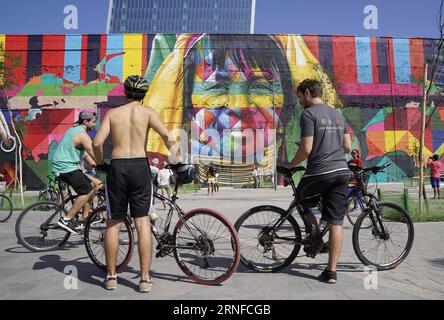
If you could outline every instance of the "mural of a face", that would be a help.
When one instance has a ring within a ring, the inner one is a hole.
[[[279,126],[280,116],[284,106],[291,107],[294,95],[292,87],[292,82],[287,60],[275,39],[271,37],[263,38],[259,42],[253,35],[240,43],[237,37],[208,35],[201,38],[187,54],[184,60],[184,119],[191,121],[193,129],[199,130],[198,150],[194,151],[210,155],[215,151],[220,155],[233,152],[247,156],[252,156],[248,153],[261,151],[246,147],[248,142],[233,144],[231,138],[240,136],[245,129],[251,129],[255,136],[258,130],[265,132],[260,137],[262,146],[267,147],[274,143],[274,134],[269,134],[268,129],[273,129]],[[214,129],[219,135],[221,139],[214,139],[214,130],[211,137],[205,134],[204,129]],[[234,129],[230,135],[223,134],[223,129]],[[224,144],[229,144],[230,148],[224,147]]]

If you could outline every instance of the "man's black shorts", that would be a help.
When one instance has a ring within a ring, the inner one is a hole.
[[[303,177],[297,187],[296,194],[297,200],[302,202],[305,207],[314,207],[321,196],[322,198],[322,219],[331,224],[336,225],[342,225],[344,217],[347,212],[347,188],[350,177],[350,172],[344,170],[322,175]]]
[[[149,164],[147,158],[134,158],[128,159],[113,159],[110,165],[110,169],[107,177],[106,186],[107,197],[109,206],[108,209],[108,214],[111,219],[123,219],[127,215],[128,205],[129,203],[131,216],[136,218],[148,216],[152,205],[152,184]]]
[[[90,181],[81,170],[77,170],[67,173],[60,173],[58,177],[61,181],[65,182],[73,188],[75,192],[79,195],[86,195],[92,191],[93,189]]]

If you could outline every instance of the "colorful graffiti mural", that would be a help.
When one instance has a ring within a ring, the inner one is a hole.
[[[13,78],[17,85],[7,91],[12,109],[12,116],[23,134],[25,166],[24,181],[28,189],[41,188],[47,174],[53,151],[65,130],[72,125],[81,110],[95,108],[101,116],[106,110],[125,103],[122,81],[130,74],[143,74],[150,81],[150,88],[144,103],[157,111],[170,130],[181,129],[186,131],[190,140],[190,154],[199,154],[205,159],[222,159],[221,179],[229,183],[246,181],[252,161],[260,164],[264,172],[268,172],[276,156],[280,162],[292,158],[296,150],[295,142],[299,139],[299,117],[301,110],[295,94],[296,87],[304,78],[315,78],[322,81],[326,89],[325,99],[330,105],[340,108],[350,125],[354,148],[360,149],[365,164],[372,165],[389,159],[394,164],[382,179],[386,181],[398,181],[415,174],[415,156],[419,143],[419,104],[422,93],[421,85],[424,61],[433,57],[433,39],[380,38],[343,36],[287,35],[230,35],[188,34],[172,35],[123,34],[117,35],[0,35],[0,41],[9,57],[20,57],[21,65],[13,70]],[[432,106],[437,112],[427,114],[426,155],[444,153],[444,112],[441,88],[437,88]],[[147,148],[151,157],[164,158],[167,152],[155,133],[150,133]],[[0,152],[2,164],[13,175],[13,155]],[[4,101],[0,101],[0,108],[6,120],[11,121]],[[239,177],[233,180],[233,169]]]

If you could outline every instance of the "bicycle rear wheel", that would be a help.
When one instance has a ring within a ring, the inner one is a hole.
[[[18,241],[28,249],[34,252],[47,251],[59,248],[67,241],[70,236],[69,232],[57,225],[58,220],[67,213],[59,203],[48,201],[41,201],[33,204],[26,208],[20,215],[16,223],[15,230]]]
[[[11,217],[13,210],[12,203],[10,199],[6,196],[4,195],[0,195],[0,222],[5,222]]]
[[[273,229],[267,230],[268,228],[273,226],[281,217],[287,214],[285,210],[274,206],[264,205],[249,209],[236,221],[235,226],[241,246],[241,262],[250,269],[261,272],[276,272],[288,266],[296,257],[300,250],[302,237],[300,228],[293,216],[289,215],[285,221],[280,226]]]
[[[197,209],[186,213],[183,217],[183,223],[181,219],[176,224],[173,235],[175,247],[173,251],[175,259],[182,271],[191,279],[201,284],[214,285],[218,284],[228,279],[236,269],[239,261],[239,242],[234,228],[228,220],[220,214],[214,211],[207,209]]]
[[[106,228],[106,206],[102,206],[95,209],[89,216],[86,222],[84,231],[85,245],[88,255],[94,264],[102,270],[106,271],[106,261],[104,244]],[[124,220],[119,233],[119,248],[116,263],[116,267],[117,271],[120,271],[126,267],[130,261],[133,253],[134,243],[134,239],[132,227],[129,219],[124,219]]]
[[[353,245],[355,253],[361,262],[365,265],[373,265],[379,270],[387,270],[392,269],[399,265],[408,255],[412,247],[414,238],[414,228],[413,223],[407,211],[396,203],[390,202],[378,202],[379,214],[371,210],[367,210],[360,215],[357,220],[353,232]],[[368,223],[369,220],[372,224],[371,228],[362,228],[362,225]],[[386,232],[385,236],[381,228],[381,224]],[[379,223],[378,214],[381,222]]]

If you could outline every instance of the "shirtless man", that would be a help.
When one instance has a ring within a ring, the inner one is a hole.
[[[108,111],[102,121],[100,129],[95,138],[93,143],[95,158],[99,165],[103,163],[103,144],[110,133],[113,143],[111,158],[111,163],[106,183],[106,188],[109,206],[108,211],[107,228],[105,238],[105,250],[107,269],[107,277],[104,284],[107,290],[117,289],[116,262],[119,246],[119,234],[129,203],[131,215],[134,219],[138,237],[138,248],[140,261],[141,275],[139,286],[139,292],[149,292],[152,285],[149,271],[151,262],[152,240],[149,215],[152,204],[152,197],[150,168],[145,149],[147,144],[148,133],[151,128],[160,135],[168,149],[174,156],[178,146],[170,136],[169,132],[153,109],[145,107],[141,103],[148,89],[148,83],[144,78],[137,76],[129,76],[124,82],[125,92],[128,103],[120,107]]]

